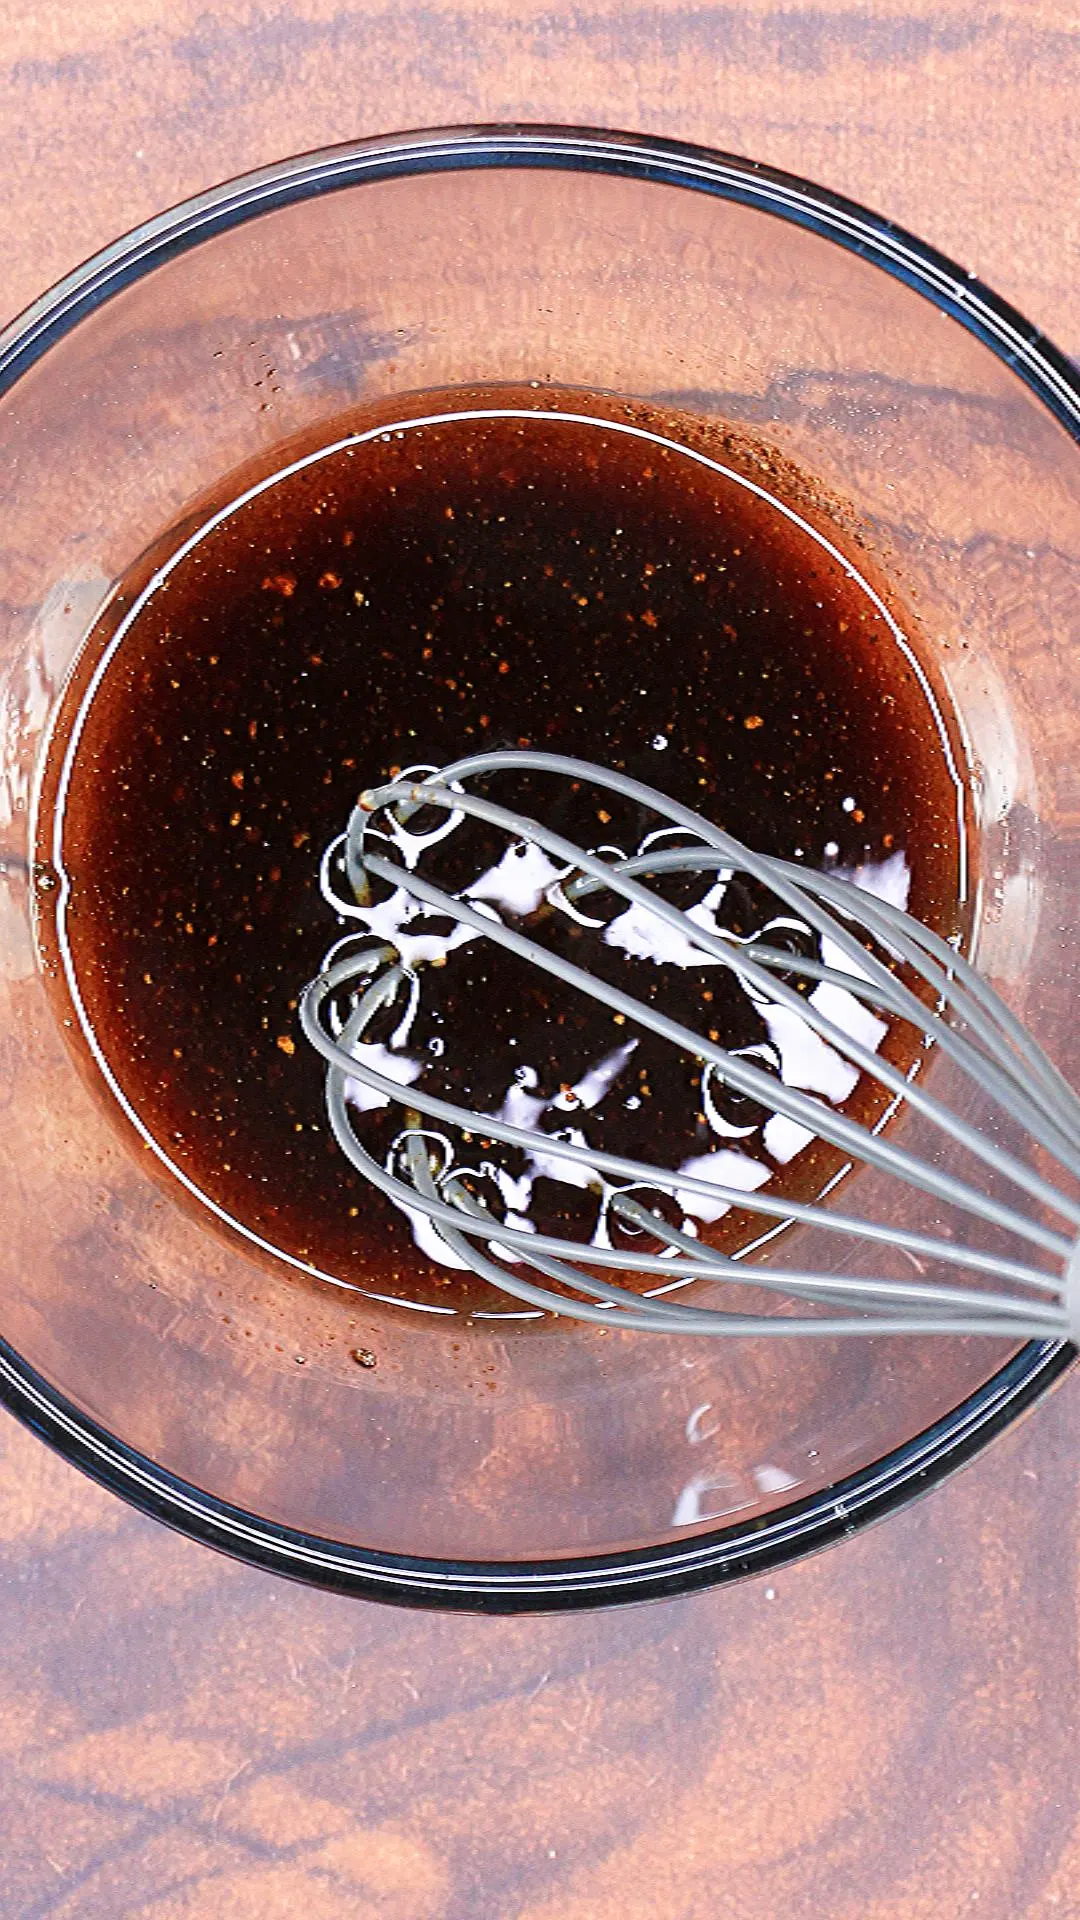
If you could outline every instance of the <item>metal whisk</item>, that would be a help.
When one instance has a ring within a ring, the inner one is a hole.
[[[620,1328],[685,1334],[811,1336],[951,1333],[1080,1341],[1080,1200],[1067,1188],[1080,1178],[1080,1100],[1009,1009],[952,945],[896,905],[841,875],[762,855],[642,782],[581,760],[525,750],[471,755],[441,769],[415,769],[365,794],[322,863],[323,894],[353,930],[338,940],[300,1002],[302,1029],[327,1064],[326,1097],[332,1133],[354,1167],[417,1222],[419,1243],[533,1308]],[[718,1155],[720,1172],[641,1161],[521,1122],[521,1111],[478,1112],[423,1086],[424,1071],[402,1053],[427,967],[450,964],[455,949],[490,940],[578,995],[590,996],[633,1032],[648,1032],[680,1050],[699,1075],[701,1093],[723,1087],[789,1123],[795,1141],[827,1141],[847,1160],[904,1184],[901,1218],[875,1218],[769,1191],[769,1167],[749,1177],[737,1153]],[[867,1075],[886,1099],[873,1125],[771,1072],[753,1048],[731,1049],[617,987],[536,938],[543,915],[563,915],[603,939],[606,922],[587,909],[606,893],[705,967],[727,969],[757,1005],[791,1021],[849,1065],[848,1086]],[[634,855],[606,846],[589,852],[544,824],[470,789],[514,773],[553,776],[631,804],[657,823]],[[514,1206],[512,1186],[478,1179],[477,1156],[498,1144],[558,1162],[572,1182],[601,1193],[606,1227],[587,1241],[543,1232]],[[468,819],[502,831],[531,884],[500,913],[491,885],[447,889],[430,876],[437,849]],[[646,883],[672,874],[707,876],[715,893],[741,874],[764,887],[779,909],[769,925],[810,935],[800,943],[732,933],[707,910],[683,911]],[[733,1208],[762,1219],[767,1261],[710,1247],[695,1225]],[[931,1049],[947,1060],[1001,1126],[976,1125],[921,1084]],[[393,1103],[404,1121],[382,1161],[358,1137],[358,1114]],[[836,1235],[843,1256],[833,1273],[798,1266],[799,1224]],[[900,1021],[920,1040],[919,1059],[906,1072],[881,1053],[879,1037]],[[695,1305],[669,1296],[694,1280],[733,1289],[735,1306]],[[889,1136],[905,1107],[936,1146],[915,1153]],[[739,1310],[747,1287],[779,1297],[776,1313]],[[402,1008],[388,1048],[365,1042],[375,1022]],[[613,1269],[656,1282],[643,1296],[601,1277]],[[911,1221],[943,1210],[958,1226],[920,1231]],[[417,812],[434,808],[444,816],[432,831],[409,832]],[[611,1228],[652,1241],[649,1252],[612,1244]],[[913,1269],[911,1279],[879,1273],[899,1251]],[[848,1272],[853,1247],[870,1271]],[[863,1018],[838,1018],[839,1007],[863,1009]],[[647,1199],[670,1195],[667,1212]],[[385,905],[372,907],[374,881]],[[721,1177],[739,1161],[739,1179]]]

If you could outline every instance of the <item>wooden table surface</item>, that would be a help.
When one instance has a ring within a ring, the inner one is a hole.
[[[0,1427],[0,1911],[11,1920],[616,1920],[1030,1920],[1080,1914],[1080,1770],[1076,1750],[1080,1379],[1069,1377],[1053,1399],[971,1468],[912,1510],[823,1557],[737,1589],[598,1617],[489,1621],[400,1613],[308,1591],[229,1563],[125,1510],[4,1418]],[[975,269],[1069,350],[1077,352],[1077,24],[1064,0],[836,0],[687,5],[667,0],[275,0],[203,10],[203,0],[6,0],[0,60],[0,172],[6,192],[0,308],[12,313],[83,256],[160,206],[282,153],[398,126],[518,118],[626,126],[699,140],[788,167],[867,201]]]

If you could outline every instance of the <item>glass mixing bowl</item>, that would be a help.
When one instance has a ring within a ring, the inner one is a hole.
[[[509,127],[395,135],[281,163],[202,195],[142,227],[73,274],[0,337],[0,1050],[0,1216],[4,1220],[0,1380],[7,1406],[78,1465],[146,1511],[220,1548],[301,1579],[399,1602],[495,1610],[570,1607],[663,1595],[773,1566],[887,1512],[970,1455],[1063,1371],[1072,1349],[981,1340],[736,1343],[611,1334],[563,1320],[529,1332],[420,1314],[323,1285],[216,1236],[173,1199],[76,1066],[34,950],[30,851],[44,743],[79,647],[116,582],[217,478],[355,404],[462,384],[548,382],[649,400],[743,431],[813,475],[840,537],[868,552],[910,609],[958,716],[975,781],[979,962],[1075,1082],[1080,1068],[1076,903],[1080,864],[1076,675],[1065,632],[1080,553],[1077,376],[1037,331],[970,277],[885,221],[800,180],[719,154],[649,138],[555,128]]]

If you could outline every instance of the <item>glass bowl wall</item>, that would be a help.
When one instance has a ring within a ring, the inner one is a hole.
[[[79,645],[120,575],[220,476],[354,405],[463,384],[539,382],[640,398],[731,427],[795,462],[821,486],[822,518],[893,583],[958,714],[975,778],[979,961],[1074,1081],[1080,1073],[1080,958],[1073,934],[1080,867],[1076,669],[1067,634],[1080,560],[1076,380],[1034,329],[955,267],[859,207],[750,163],[659,141],[565,129],[513,128],[406,134],[291,160],[203,195],[116,243],[27,312],[0,340],[0,1213],[3,1221],[0,1375],[8,1405],[92,1473],[171,1524],[286,1573],[395,1600],[488,1608],[575,1605],[661,1594],[775,1563],[887,1510],[962,1458],[1039,1393],[1068,1360],[1068,1350],[956,1341],[781,1346],[605,1336],[569,1321],[527,1335],[479,1325],[451,1340],[449,1323],[321,1286],[208,1233],[170,1198],[75,1068],[34,953],[29,849],[43,744]],[[354,1349],[376,1352],[377,1368],[358,1369]]]

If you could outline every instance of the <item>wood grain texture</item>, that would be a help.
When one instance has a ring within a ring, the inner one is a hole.
[[[1080,1914],[1077,1628],[1080,1385],[1069,1378],[1051,1401],[965,1473],[915,1509],[818,1560],[727,1592],[594,1618],[491,1622],[389,1612],[310,1592],[234,1566],[126,1511],[5,1420],[0,1428],[0,1855],[4,1920],[566,1920],[1050,1920]],[[321,0],[205,11],[192,0],[79,0],[67,11],[8,0],[0,59],[0,163],[7,197],[0,307],[13,312],[86,253],[163,204],[281,153],[393,127],[474,119],[563,119],[662,131],[750,153],[860,197],[971,265],[1072,351],[1080,345],[1073,299],[1080,215],[1075,189],[1077,30],[1059,0],[1015,0],[990,12],[967,0],[706,5],[450,0],[385,5]]]

